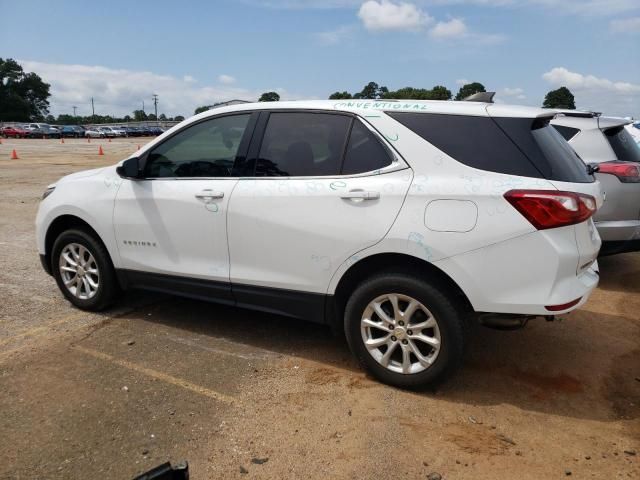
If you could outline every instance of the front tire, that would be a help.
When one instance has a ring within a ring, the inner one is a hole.
[[[465,332],[463,314],[454,304],[446,291],[431,284],[417,276],[405,273],[383,273],[365,281],[354,290],[345,308],[345,334],[350,348],[362,366],[379,381],[396,387],[416,389],[435,385],[452,376],[462,363],[465,346]]]
[[[109,255],[103,244],[92,235],[81,229],[72,229],[61,233],[54,243],[52,251],[52,270],[58,286],[63,294],[72,304],[81,309],[91,311],[99,311],[109,306],[114,301],[118,291],[118,285],[114,269]]]

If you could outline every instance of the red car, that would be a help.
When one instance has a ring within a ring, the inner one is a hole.
[[[30,132],[21,127],[5,127],[0,130],[0,135],[5,137],[22,138],[26,138]]]

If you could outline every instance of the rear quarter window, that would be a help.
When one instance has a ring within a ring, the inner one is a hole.
[[[387,114],[451,157],[464,164],[477,169],[512,175],[561,181],[586,183],[595,181],[593,177],[587,174],[586,167],[560,134],[544,121],[528,118],[497,118],[473,116],[399,112],[387,112]]]
[[[608,141],[615,153],[618,160],[636,162],[640,162],[640,146],[635,141],[629,132],[622,126],[614,128],[608,129],[603,132]]]
[[[555,124],[551,126],[558,131],[564,139],[568,141],[574,137],[580,130],[576,128],[569,127],[561,125],[555,125]]]

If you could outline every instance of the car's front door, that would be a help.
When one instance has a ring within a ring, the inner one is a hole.
[[[354,117],[335,113],[307,112],[276,112],[262,113],[254,137],[262,136],[261,142],[253,142],[247,161],[255,160],[252,169],[253,178],[241,178],[233,192],[229,207],[228,231],[231,266],[230,275],[234,294],[239,304],[272,303],[265,306],[272,310],[297,316],[294,291],[320,295],[319,306],[309,315],[322,315],[322,300],[332,276],[339,266],[361,250],[380,241],[392,225],[399,211],[411,181],[411,171],[365,123]],[[285,298],[272,290],[264,291],[263,286],[284,292]],[[305,314],[308,319],[321,320]]]
[[[150,273],[193,278],[220,284],[220,293],[229,295],[229,259],[227,241],[227,208],[231,193],[238,180],[232,173],[234,162],[247,149],[254,118],[250,112],[216,117],[186,127],[151,150],[143,159],[143,179],[124,180],[117,194],[114,212],[114,226],[122,266],[130,277],[137,279]],[[193,292],[197,293],[203,282],[194,281]],[[165,278],[165,284],[172,280]]]

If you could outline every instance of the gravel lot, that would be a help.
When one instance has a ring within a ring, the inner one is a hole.
[[[0,150],[0,478],[96,478],[127,479],[165,461],[189,460],[192,479],[229,478],[426,478],[434,472],[446,479],[555,478],[640,478],[640,253],[601,259],[601,285],[582,310],[554,323],[535,321],[522,331],[499,332],[477,327],[465,367],[455,379],[436,391],[417,393],[401,391],[377,383],[360,372],[343,341],[332,337],[328,329],[275,316],[160,295],[129,293],[115,308],[97,315],[73,309],[39,265],[34,236],[34,218],[43,189],[62,175],[119,161],[148,139],[100,140],[4,140]],[[9,160],[12,148],[17,150],[20,160]],[[100,144],[106,155],[96,155]]]

